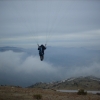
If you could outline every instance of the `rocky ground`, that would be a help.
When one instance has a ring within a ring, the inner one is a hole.
[[[0,89],[0,100],[37,100],[35,97],[34,99],[34,95],[37,95],[38,94],[42,96],[41,99],[38,99],[39,100],[100,100],[100,95],[94,94],[81,95],[77,95],[77,93],[67,93],[59,92],[55,90],[48,89],[44,89],[28,88],[14,87],[10,86],[1,86]]]

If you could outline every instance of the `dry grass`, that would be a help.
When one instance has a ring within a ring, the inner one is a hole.
[[[100,100],[100,96],[98,95],[91,94],[83,95],[77,95],[77,93],[66,93],[58,92],[53,90],[41,89],[23,88],[13,87],[1,86],[0,89],[0,100],[36,100],[36,99],[32,97],[37,94],[38,94],[42,95],[42,99],[40,100]]]

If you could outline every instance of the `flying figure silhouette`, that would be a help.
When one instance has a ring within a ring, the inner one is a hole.
[[[40,59],[42,62],[44,58],[44,50],[46,49],[46,45],[45,43],[45,47],[42,43],[40,47],[38,43],[38,47]]]

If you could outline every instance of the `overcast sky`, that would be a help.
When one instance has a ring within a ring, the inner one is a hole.
[[[10,49],[3,52],[0,51],[0,84],[12,84],[16,85],[27,86],[40,81],[44,81],[45,82],[58,80],[65,79],[69,77],[85,75],[92,75],[100,77],[100,72],[98,72],[100,69],[100,1],[98,0],[15,0],[0,0],[0,47],[8,46],[13,47],[18,47],[25,48],[22,52],[16,51],[18,52],[13,52],[11,48]],[[47,42],[47,49],[45,53],[45,58],[43,62],[40,61],[38,54],[37,47],[37,43],[40,44],[46,44]],[[32,48],[34,49],[29,49]]]
[[[36,43],[40,43],[39,44],[48,42],[47,43],[51,46],[57,46],[76,47],[91,47],[100,48],[100,44],[99,46],[100,40],[100,12],[99,14],[100,6],[100,1],[98,0],[84,0],[35,0],[17,0],[19,1],[8,0],[2,1],[4,0],[0,1],[0,46],[9,46],[26,47],[30,47],[35,46],[36,48]]]

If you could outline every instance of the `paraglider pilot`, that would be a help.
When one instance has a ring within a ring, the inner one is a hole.
[[[40,47],[38,43],[38,47],[40,59],[42,62],[44,58],[44,51],[46,48],[46,43],[44,47],[43,43]]]

